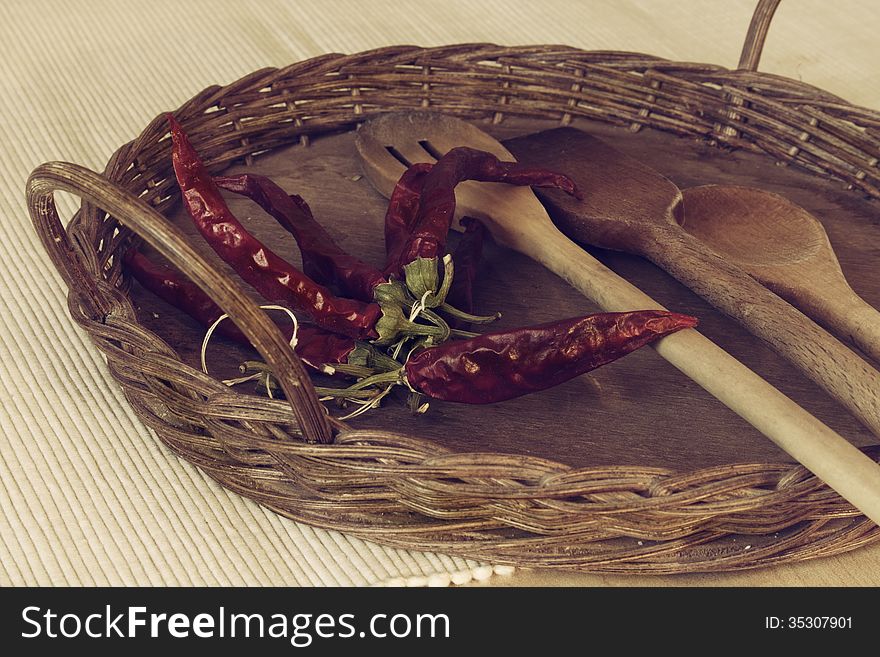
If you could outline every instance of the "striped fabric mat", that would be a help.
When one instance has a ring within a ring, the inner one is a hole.
[[[225,490],[164,448],[128,407],[99,354],[67,316],[64,287],[34,233],[25,208],[23,188],[29,171],[45,160],[68,160],[99,170],[118,146],[135,137],[154,115],[176,107],[209,84],[225,84],[264,66],[281,66],[327,52],[351,52],[404,42],[426,45],[481,41],[509,44],[562,43],[589,49],[634,50],[676,59],[735,66],[753,5],[753,0],[529,1],[300,0],[238,1],[4,0],[0,37],[0,287],[0,585],[293,585],[450,584],[489,577],[494,571],[488,565],[442,555],[396,550],[286,520]],[[805,79],[861,105],[880,106],[876,32],[863,26],[860,17],[873,9],[873,0],[847,0],[847,11],[834,11],[822,0],[782,2],[761,69]],[[62,195],[58,206],[69,217],[77,203]]]

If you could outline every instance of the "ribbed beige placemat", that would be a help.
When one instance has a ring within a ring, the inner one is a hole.
[[[281,66],[327,52],[353,52],[384,45],[408,43],[423,45],[484,41],[508,44],[563,43],[588,49],[634,50],[675,59],[735,66],[754,0],[530,1],[505,0],[236,1],[4,0],[0,33],[0,290],[0,585],[290,585],[447,584],[492,574],[485,565],[457,558],[392,549],[288,521],[221,489],[195,468],[171,455],[135,417],[106,371],[101,357],[67,316],[64,287],[32,231],[22,193],[28,173],[43,160],[68,160],[99,170],[118,146],[134,137],[157,113],[174,108],[209,84],[224,84],[263,66]],[[761,69],[806,80],[864,106],[880,107],[880,74],[876,38],[879,13],[876,0],[784,0],[771,32]],[[70,214],[76,205],[67,197],[59,206]]]

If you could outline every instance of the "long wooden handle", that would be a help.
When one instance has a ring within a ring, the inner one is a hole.
[[[880,364],[880,312],[855,295],[845,307],[826,318],[829,326],[840,335],[847,336],[856,346],[877,363]]]
[[[692,329],[667,336],[653,345],[660,355],[756,428],[875,522],[880,524],[880,466],[842,437],[817,419],[763,379],[698,332]],[[606,311],[617,311],[663,307],[637,288],[618,276],[550,226],[542,229],[539,240],[524,234],[511,245],[540,262],[559,275]]]
[[[801,312],[762,285],[742,270],[724,259],[699,240],[681,230],[662,231],[655,240],[642,244],[643,254],[718,309],[737,320],[805,374],[845,407],[875,434],[880,435],[880,374],[864,360]]]
[[[841,280],[836,284],[821,286],[809,285],[797,286],[791,291],[779,291],[780,296],[789,296],[792,303],[842,339],[852,343],[876,363],[880,364],[880,313],[855,293],[845,281]]]

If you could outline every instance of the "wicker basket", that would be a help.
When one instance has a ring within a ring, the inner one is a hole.
[[[117,150],[101,176],[71,163],[46,163],[34,171],[28,183],[29,212],[45,246],[68,285],[70,314],[91,336],[139,417],[175,452],[230,489],[290,518],[397,546],[454,553],[498,563],[643,573],[733,570],[841,553],[879,539],[880,530],[803,468],[787,464],[756,463],[682,472],[628,466],[580,469],[536,458],[488,453],[453,453],[420,437],[354,429],[329,419],[300,363],[273,324],[232,280],[219,275],[187,242],[180,230],[162,215],[176,200],[164,119],[157,117],[138,138]],[[636,130],[644,126],[695,137],[710,143],[750,150],[839,180],[875,199],[880,197],[880,115],[796,81],[755,71],[776,0],[763,0],[755,12],[738,70],[619,52],[593,52],[558,46],[506,47],[473,44],[438,48],[392,47],[351,55],[330,54],[286,67],[257,71],[228,86],[204,89],[175,113],[214,171],[294,142],[350,129],[380,112],[425,108],[498,123],[509,115],[553,119],[564,125],[582,117]],[[204,288],[229,313],[280,378],[288,402],[239,394],[180,361],[174,350],[138,322],[117,255],[137,234]],[[79,195],[83,203],[66,230],[60,224],[52,196],[58,189]],[[730,549],[731,536],[752,536],[752,550]]]

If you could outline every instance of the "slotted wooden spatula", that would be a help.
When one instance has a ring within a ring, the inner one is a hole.
[[[685,330],[667,337],[653,345],[657,352],[819,477],[873,521],[880,524],[880,466],[801,407],[695,330]],[[476,216],[487,224],[495,240],[534,259],[559,275],[607,312],[663,307],[606,267],[566,237],[553,224],[544,208],[530,190],[497,184],[467,182],[456,189],[458,215]],[[516,158],[499,142],[473,125],[451,117],[425,112],[387,114],[365,123],[358,131],[356,143],[365,174],[379,192],[388,197],[407,163],[429,162],[456,146],[469,146],[493,153],[508,162]]]

